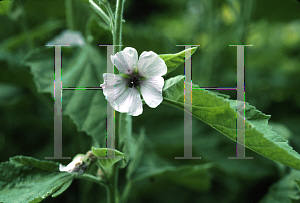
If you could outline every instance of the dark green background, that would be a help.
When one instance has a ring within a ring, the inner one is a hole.
[[[136,48],[139,54],[151,50],[158,54],[177,53],[183,49],[175,44],[201,44],[192,59],[193,82],[203,87],[236,87],[236,48],[227,46],[231,44],[253,44],[253,47],[245,47],[245,100],[264,113],[271,115],[270,124],[274,130],[287,139],[296,151],[300,152],[299,123],[300,95],[298,91],[300,84],[300,3],[295,0],[245,0],[241,1],[233,0],[142,0],[126,0],[124,13],[123,36],[123,45]],[[54,122],[53,99],[50,94],[38,94],[28,67],[22,63],[22,59],[32,50],[43,47],[50,40],[67,28],[65,1],[31,1],[22,1],[0,2],[0,113],[1,117],[0,128],[0,161],[7,161],[9,157],[20,155],[31,156],[42,160],[46,157],[53,156],[53,136]],[[187,164],[196,165],[210,162],[217,164],[210,172],[210,187],[194,189],[175,184],[163,176],[154,177],[144,180],[133,186],[132,194],[128,202],[257,202],[265,196],[272,185],[287,174],[290,169],[278,164],[246,149],[246,156],[252,156],[255,160],[239,160],[229,161],[227,157],[235,155],[235,144],[224,136],[196,119],[193,120],[193,156],[201,156],[202,160],[175,160],[174,156],[183,156],[183,112],[162,104],[153,110],[144,104],[144,113],[138,117],[133,117],[133,131],[138,134],[141,128],[145,128],[146,137],[154,144],[148,151],[158,153],[160,157],[176,166]],[[112,44],[112,38],[110,32],[101,27],[91,18],[94,14],[86,1],[73,1],[74,29],[81,31],[89,43],[105,58],[106,48],[99,48],[97,44]],[[81,181],[75,180],[66,192],[54,199],[50,197],[43,202],[106,202],[106,190],[97,185]],[[73,122],[69,117],[63,116],[63,155],[73,157],[79,153],[85,153],[92,145],[92,138],[83,132],[78,132]],[[125,168],[120,173],[120,190],[125,186]],[[167,78],[184,73],[182,64],[178,69],[170,74]],[[219,91],[230,96],[236,98],[236,91]],[[68,164],[67,160],[60,160],[64,164]],[[112,6],[116,1],[110,0]],[[99,84],[103,83],[101,75]],[[97,90],[98,95],[103,93]],[[278,202],[290,202],[282,200]]]

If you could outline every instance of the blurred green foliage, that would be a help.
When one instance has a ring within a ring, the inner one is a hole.
[[[193,82],[202,87],[236,87],[236,49],[227,45],[232,44],[253,44],[253,47],[245,47],[245,100],[267,114],[272,115],[270,124],[284,137],[288,139],[296,151],[300,152],[299,122],[300,104],[300,95],[297,90],[300,85],[300,11],[300,3],[295,0],[239,0],[179,0],[175,1],[165,0],[126,0],[124,13],[123,38],[124,47],[128,46],[136,48],[139,53],[151,50],[159,54],[176,53],[182,51],[182,47],[175,47],[181,44],[201,44],[193,56]],[[245,154],[255,160],[228,160],[235,152],[235,143],[200,121],[193,119],[193,156],[201,156],[202,160],[175,160],[174,157],[183,155],[183,111],[161,104],[154,110],[145,105],[143,115],[133,118],[134,143],[145,145],[143,153],[150,156],[152,161],[139,161],[142,170],[132,175],[143,179],[133,184],[127,202],[258,202],[262,200],[266,202],[283,197],[281,202],[291,202],[290,193],[283,192],[289,187],[293,192],[294,203],[299,196],[295,183],[288,177],[291,169],[269,160],[247,149]],[[97,56],[106,57],[106,48],[98,48],[98,44],[112,44],[111,33],[99,23],[97,18],[87,2],[83,1],[72,1],[71,7],[63,1],[0,1],[0,110],[1,114],[0,131],[0,162],[7,161],[10,156],[21,155],[31,156],[41,160],[53,154],[54,113],[53,97],[48,93],[38,93],[29,68],[23,61],[32,52],[45,48],[45,44],[66,29],[72,29],[80,31]],[[106,189],[82,180],[75,180],[67,191],[54,199],[48,198],[43,202],[79,202],[106,201]],[[94,143],[93,139],[84,132],[79,131],[73,121],[68,116],[63,116],[63,156],[71,156],[88,151]],[[120,171],[120,191],[125,187],[126,177],[126,167]],[[191,188],[189,183],[181,182],[175,178],[181,175],[186,176],[188,181],[192,178],[196,186]],[[181,66],[169,74],[166,79],[183,73],[185,66]],[[100,75],[96,75],[97,85],[102,83],[102,74],[106,67],[99,67]],[[62,48],[63,57],[76,52],[76,48],[70,47],[71,51]],[[232,100],[236,98],[236,91],[219,91],[230,96]],[[193,166],[193,173],[189,174],[184,170],[187,165]],[[140,139],[140,128],[145,129],[145,140]],[[279,187],[283,193],[281,197],[273,189]],[[105,126],[105,118],[98,125]],[[68,160],[58,160],[66,165]],[[115,4],[115,0],[109,0],[111,5]],[[178,166],[177,171],[169,166]],[[54,60],[51,54],[47,60]],[[198,164],[204,164],[202,169]]]

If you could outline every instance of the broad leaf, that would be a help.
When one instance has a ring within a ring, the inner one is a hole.
[[[99,158],[98,161],[98,162],[102,168],[107,169],[111,167],[114,164],[119,161],[124,159],[124,154],[121,152],[120,151],[108,148],[96,148],[92,147],[92,150],[93,154]],[[114,156],[116,158],[111,158]]]
[[[250,149],[270,159],[286,165],[296,169],[300,169],[300,155],[290,147],[285,139],[271,130],[271,128],[268,124],[268,120],[270,117],[257,110],[246,102],[245,117],[245,146]],[[235,141],[236,139],[236,119],[237,115],[240,119],[244,119],[242,115],[236,113],[236,107],[237,105],[236,100],[230,100],[209,91],[199,89],[193,91],[192,113],[194,117],[206,123],[231,139]],[[164,103],[178,108],[184,111],[184,76],[177,76],[166,81],[163,90]]]
[[[32,202],[32,203],[39,202],[51,195],[53,197],[57,196],[66,190],[71,184],[75,174],[66,173],[58,172],[59,164],[51,161],[41,161],[30,157],[20,156],[12,157],[9,162],[2,162],[0,166],[0,202],[6,203],[17,202],[23,203]]]
[[[6,41],[1,42],[0,47],[3,50],[14,51],[20,48],[19,46],[24,43],[26,43],[28,39],[28,35],[30,35],[31,38],[42,38],[46,35],[60,28],[62,28],[63,24],[63,22],[61,21],[49,21],[44,24],[41,25],[34,29],[29,30],[28,33],[19,33],[6,39],[4,40]]]
[[[87,45],[80,47],[62,47],[62,87],[99,87],[98,89],[66,90],[62,90],[62,113],[70,117],[76,125],[79,131],[83,131],[92,136],[94,140],[94,146],[105,146],[106,103],[106,101],[99,84],[103,83],[103,78],[102,76],[106,68],[106,59],[99,54],[99,51]],[[25,61],[26,65],[30,66],[35,83],[39,92],[54,94],[54,89],[53,82],[54,78],[53,73],[54,64],[53,57],[54,47],[45,49],[36,50],[29,54]]]
[[[167,66],[167,74],[174,70],[185,61],[185,56],[186,52],[190,51],[191,55],[196,51],[197,47],[195,47],[187,49],[175,54],[163,54],[158,56],[163,59],[165,62]]]

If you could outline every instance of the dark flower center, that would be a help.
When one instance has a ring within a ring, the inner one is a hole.
[[[129,88],[132,88],[134,86],[135,87],[139,86],[139,78],[137,77],[138,76],[132,75],[129,80],[128,84]]]

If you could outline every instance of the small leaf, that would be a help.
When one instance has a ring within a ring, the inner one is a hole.
[[[124,159],[124,154],[121,152],[117,150],[109,148],[96,148],[92,147],[92,150],[93,154],[99,158],[98,161],[99,165],[105,169],[107,169],[111,167],[112,165],[121,160]],[[113,157],[114,155],[114,159]]]
[[[20,156],[16,157],[10,158],[10,162],[2,162],[0,166],[0,202],[6,203],[17,202],[22,203],[33,202],[31,203],[39,202],[51,195],[53,197],[57,196],[63,192],[69,187],[73,180],[74,174],[58,172],[59,164],[55,162],[49,161],[41,161],[30,157]]]
[[[185,61],[185,56],[186,52],[190,51],[191,55],[196,51],[197,47],[195,47],[187,49],[175,54],[163,54],[158,56],[163,59],[165,62],[167,66],[167,71],[166,75],[174,70]]]

